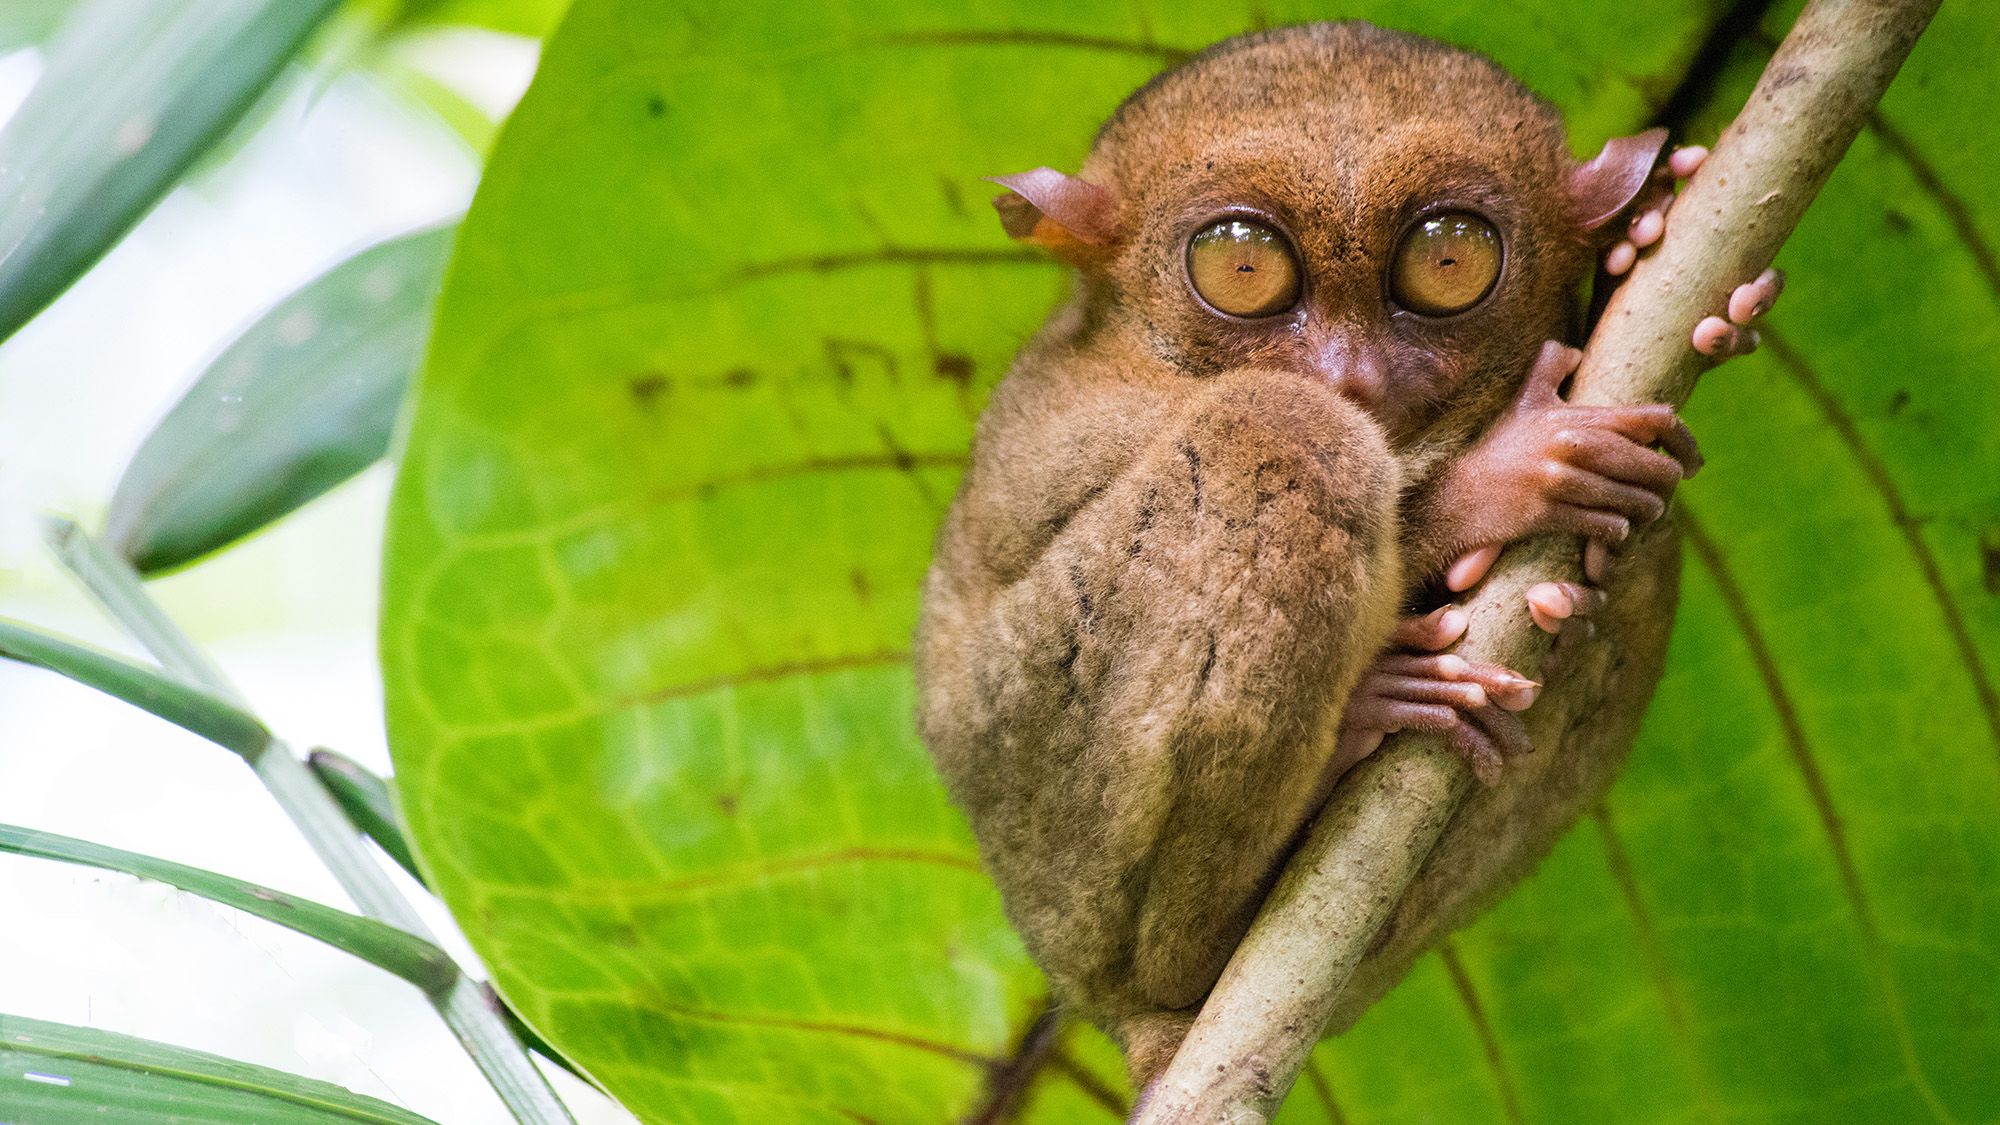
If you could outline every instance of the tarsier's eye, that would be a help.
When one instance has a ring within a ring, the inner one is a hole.
[[[1296,302],[1300,289],[1300,270],[1296,255],[1285,237],[1266,225],[1251,220],[1231,218],[1215,222],[1196,232],[1187,249],[1187,266],[1193,286],[1202,299],[1218,311],[1238,317],[1261,317],[1283,312]]]
[[[1498,232],[1486,221],[1471,213],[1455,212],[1426,218],[1407,233],[1395,251],[1389,279],[1391,297],[1401,306],[1426,316],[1443,316],[1463,311],[1478,303],[1492,288],[1501,267],[1501,244]]]

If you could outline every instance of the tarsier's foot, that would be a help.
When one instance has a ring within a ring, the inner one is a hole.
[[[1542,686],[1499,665],[1481,664],[1441,651],[1462,637],[1470,620],[1462,609],[1448,605],[1429,614],[1404,620],[1391,638],[1391,648],[1374,662],[1348,699],[1337,744],[1334,772],[1337,777],[1376,749],[1388,734],[1409,729],[1441,734],[1486,785],[1497,781],[1505,756],[1533,750],[1517,712],[1532,705]]]

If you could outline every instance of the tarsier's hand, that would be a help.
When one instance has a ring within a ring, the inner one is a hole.
[[[1783,290],[1783,271],[1768,268],[1756,278],[1733,289],[1722,315],[1707,315],[1692,328],[1690,343],[1697,352],[1720,360],[1753,352],[1761,340],[1753,322],[1769,312]],[[1708,149],[1698,146],[1676,149],[1637,202],[1627,237],[1614,245],[1605,256],[1605,272],[1617,278],[1630,271],[1641,252],[1653,246],[1663,237],[1676,182],[1694,175],[1708,155]],[[1550,634],[1558,631],[1566,619],[1585,616],[1603,600],[1596,587],[1567,582],[1547,582],[1531,588],[1527,595],[1528,608],[1536,624]],[[1500,554],[1501,543],[1493,543],[1462,555],[1447,571],[1447,585],[1453,592],[1468,589],[1483,577]],[[1610,540],[1600,537],[1586,540],[1583,567],[1589,583],[1602,583],[1611,562]]]
[[[1496,782],[1505,755],[1532,751],[1532,746],[1516,713],[1532,705],[1542,686],[1499,665],[1474,663],[1454,654],[1440,653],[1466,633],[1468,614],[1454,606],[1445,606],[1427,615],[1406,619],[1398,625],[1387,651],[1375,660],[1352,692],[1343,713],[1332,770],[1336,777],[1373,752],[1388,734],[1408,729],[1440,733],[1486,785]]]
[[[1452,591],[1467,589],[1481,579],[1504,543],[1540,533],[1574,534],[1605,543],[1621,542],[1634,528],[1660,518],[1676,485],[1699,468],[1700,457],[1693,437],[1669,405],[1585,406],[1567,403],[1557,389],[1576,368],[1582,353],[1551,340],[1545,346],[1511,410],[1450,470],[1451,505],[1461,513],[1472,541],[1490,544],[1460,557],[1447,571],[1446,584]]]

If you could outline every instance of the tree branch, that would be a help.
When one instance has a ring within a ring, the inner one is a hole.
[[[1613,296],[1589,343],[1571,400],[1590,403],[1684,402],[1706,362],[1690,349],[1689,334],[1699,319],[1723,308],[1733,287],[1767,267],[1858,132],[1935,11],[1941,0],[1812,0],[1769,63],[1749,101],[1674,204],[1669,233]],[[1135,1125],[1262,1125],[1276,1112],[1327,1023],[1343,988],[1456,811],[1472,782],[1465,765],[1436,737],[1403,734],[1349,774],[1282,875],[1208,999],[1187,1038],[1134,1117]],[[1473,621],[1462,654],[1536,675],[1549,644],[1521,609],[1527,588],[1550,577],[1577,578],[1577,545],[1568,539],[1543,539],[1511,547],[1468,607]]]

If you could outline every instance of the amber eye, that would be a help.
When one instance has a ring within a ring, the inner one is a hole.
[[[1195,234],[1187,249],[1188,269],[1195,290],[1213,309],[1238,317],[1263,317],[1287,310],[1297,301],[1300,287],[1300,268],[1288,240],[1266,225],[1245,219],[1227,219],[1212,223]]]
[[[1394,254],[1390,277],[1390,294],[1399,305],[1423,315],[1440,316],[1461,312],[1475,305],[1491,290],[1502,266],[1500,237],[1490,224],[1473,214],[1454,212],[1426,218],[1406,234]]]

